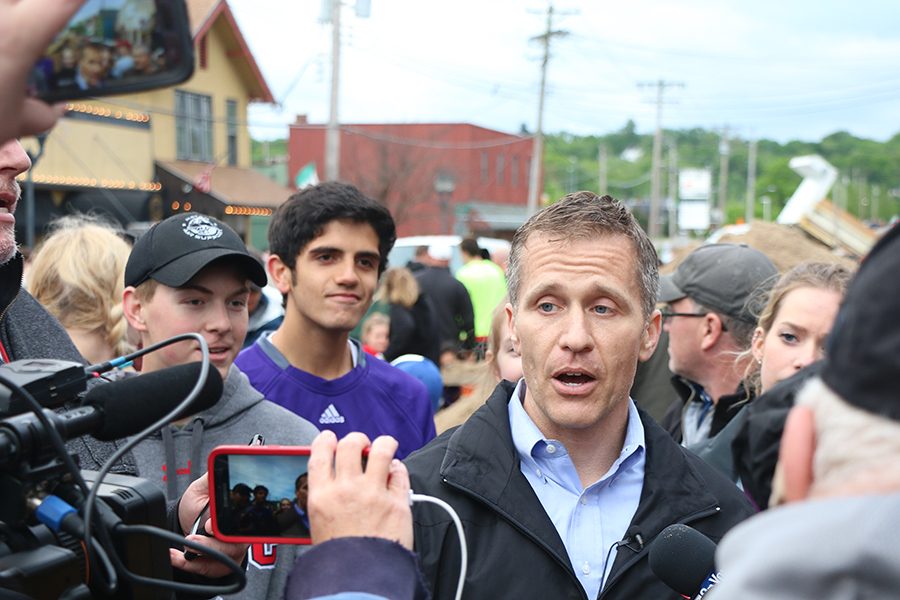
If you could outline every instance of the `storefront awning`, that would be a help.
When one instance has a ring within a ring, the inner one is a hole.
[[[168,174],[182,181],[184,185],[193,188],[205,173],[209,174],[209,191],[203,193],[223,204],[223,214],[226,207],[241,208],[266,208],[274,210],[292,194],[293,190],[278,184],[264,175],[252,169],[232,166],[217,166],[211,169],[209,163],[190,161],[156,161],[157,167]],[[200,190],[194,190],[195,194]]]

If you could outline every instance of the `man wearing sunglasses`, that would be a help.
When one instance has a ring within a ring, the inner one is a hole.
[[[669,335],[669,364],[677,397],[661,423],[676,440],[688,447],[701,443],[719,432],[737,412],[735,405],[750,399],[742,384],[747,359],[741,354],[749,348],[756,321],[755,304],[764,305],[766,293],[777,275],[777,269],[764,254],[745,245],[727,244],[708,244],[698,248],[688,255],[673,274],[661,277],[660,302],[665,304],[663,311],[663,326]]]

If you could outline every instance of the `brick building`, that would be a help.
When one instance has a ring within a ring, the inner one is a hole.
[[[366,124],[341,126],[340,180],[354,184],[368,195],[386,204],[394,214],[400,236],[454,233],[511,234],[525,219],[532,145],[532,137],[505,133],[466,123],[429,124]],[[292,180],[307,164],[314,163],[320,180],[324,179],[326,125],[309,123],[301,115],[290,128],[288,173]]]

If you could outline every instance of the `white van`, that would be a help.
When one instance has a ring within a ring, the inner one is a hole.
[[[455,273],[463,264],[459,246],[463,238],[458,235],[425,235],[423,236],[412,236],[398,238],[389,256],[389,267],[404,267],[413,258],[417,247],[437,245],[448,246],[452,248],[452,255],[449,265],[451,273]],[[510,249],[510,242],[504,239],[484,237],[477,237],[478,245],[492,253],[498,249]]]

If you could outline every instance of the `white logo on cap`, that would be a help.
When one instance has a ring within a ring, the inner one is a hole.
[[[220,226],[207,216],[201,215],[193,215],[184,220],[182,226],[184,233],[190,237],[205,241],[217,239],[223,235],[223,231]]]

